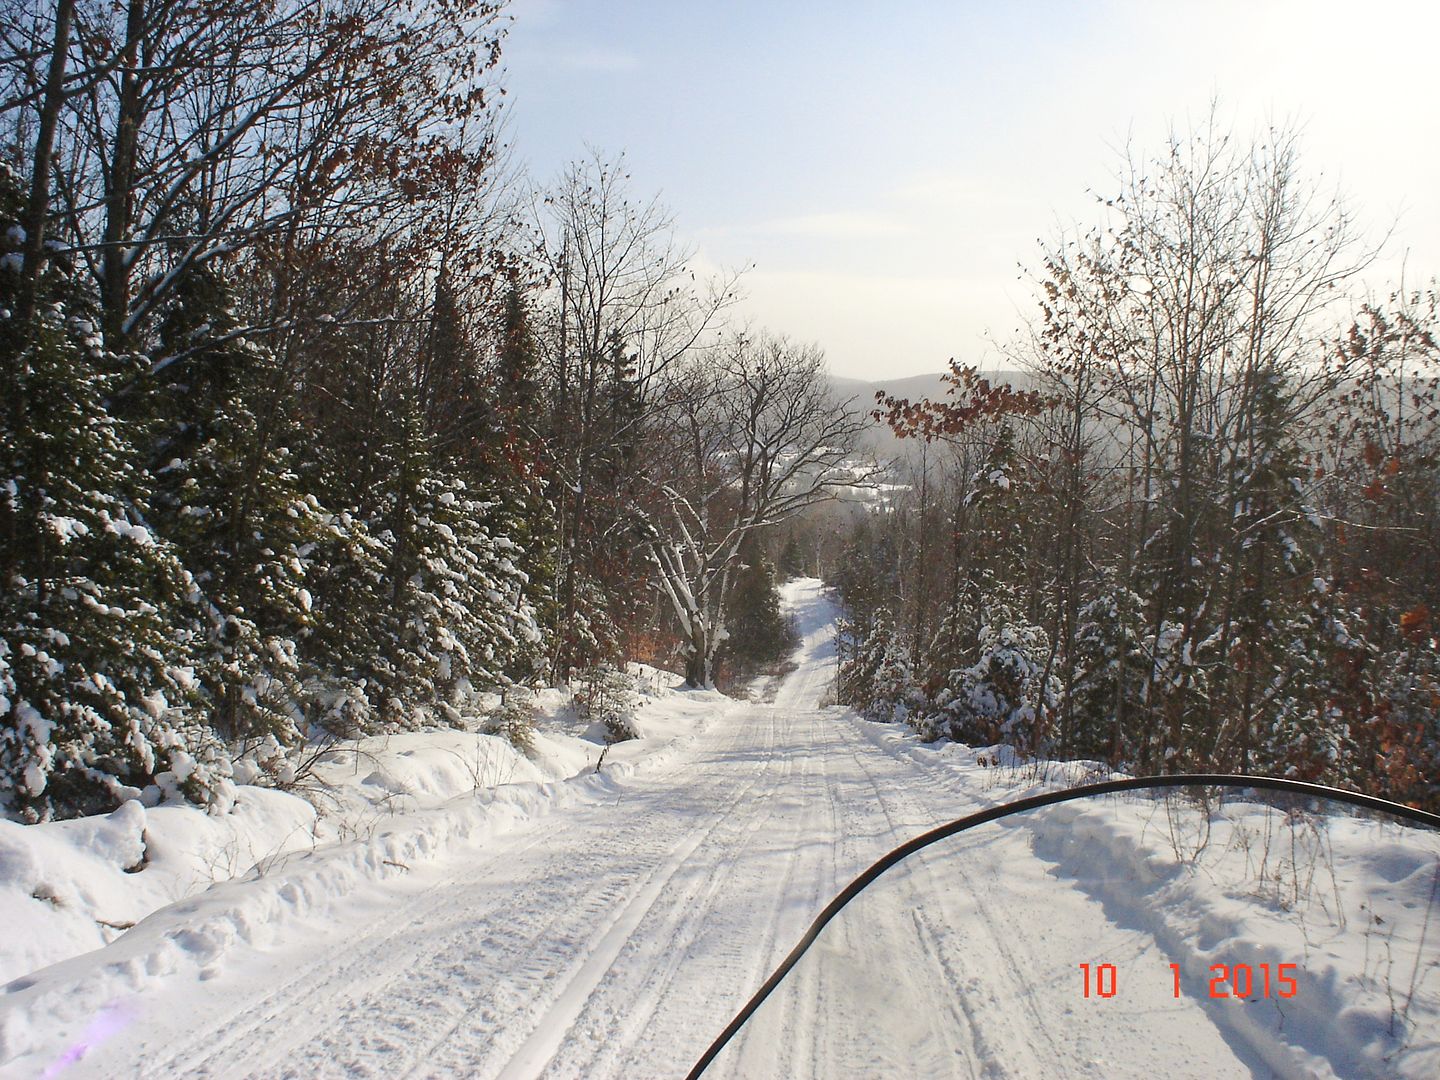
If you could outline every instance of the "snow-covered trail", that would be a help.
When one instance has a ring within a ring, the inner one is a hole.
[[[125,1008],[125,1027],[67,1071],[66,1076],[637,1077],[681,1075],[842,885],[896,843],[990,801],[947,770],[928,768],[886,748],[868,724],[817,704],[833,675],[833,614],[817,583],[806,583],[789,596],[804,637],[796,667],[769,705],[735,704],[663,769],[632,775],[599,795],[519,826],[476,855],[446,859],[335,911],[310,936],[264,952],[240,950],[216,973],[179,973]],[[1034,1076],[1269,1075],[1231,1050],[1199,1005],[1157,993],[1153,1005],[1109,1010],[1103,1028],[1078,984],[1075,957],[1116,964],[1121,973],[1166,968],[1151,936],[1109,921],[1098,902],[1048,876],[1023,829],[997,828],[974,842],[962,871],[920,868],[817,946],[822,962],[807,963],[716,1067],[716,1073],[743,1076],[842,1075],[842,1061],[862,1061],[871,1075]],[[887,1061],[866,1032],[902,1024],[914,1057]],[[964,948],[934,949],[959,935]]]

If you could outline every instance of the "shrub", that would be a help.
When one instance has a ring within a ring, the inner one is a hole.
[[[501,703],[489,714],[484,729],[486,733],[503,737],[518,751],[528,757],[534,756],[535,748],[535,723],[536,709],[533,697],[528,691],[512,688],[502,697]]]
[[[609,664],[601,664],[587,671],[574,698],[575,713],[581,719],[602,724],[606,732],[607,742],[611,744],[637,738],[641,735],[635,723],[635,711],[639,703],[630,678],[623,672]]]

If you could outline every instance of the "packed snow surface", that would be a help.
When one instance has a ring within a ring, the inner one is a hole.
[[[320,816],[292,796],[258,791],[226,820],[133,805],[106,818],[0,834],[0,918],[22,930],[0,943],[8,983],[0,994],[0,1072],[20,1076],[650,1077],[682,1075],[836,892],[875,859],[918,832],[984,807],[1088,776],[1084,767],[1030,767],[994,749],[920,744],[904,730],[821,705],[834,673],[834,612],[818,581],[785,587],[802,639],[796,667],[762,704],[657,687],[640,715],[644,739],[612,749],[597,772],[598,746],[554,733],[532,761],[464,733],[408,736],[325,766],[345,805]],[[1435,915],[1440,846],[1423,830],[1243,802],[1197,808],[1179,799],[1072,803],[963,834],[896,867],[844,911],[706,1075],[741,1076],[1225,1077],[1440,1076],[1440,914]],[[1213,965],[1250,968],[1257,984],[1245,999],[1211,997]],[[1080,964],[1108,967],[1112,995],[1084,997]],[[1257,987],[1294,963],[1298,989],[1286,999]]]

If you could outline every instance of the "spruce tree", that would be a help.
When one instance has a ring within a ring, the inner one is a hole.
[[[144,385],[154,475],[156,522],[195,574],[196,672],[213,726],[228,739],[275,738],[293,744],[303,735],[302,675],[298,645],[311,626],[313,598],[305,579],[328,516],[300,476],[296,447],[303,446],[275,354],[236,335],[237,317],[230,289],[217,270],[205,266],[189,274],[160,325],[160,355]]]
[[[1143,705],[1139,697],[1150,663],[1144,644],[1146,632],[1144,601],[1111,573],[1102,580],[1096,593],[1078,612],[1074,651],[1069,660],[1075,670],[1070,707],[1069,751],[1080,757],[1102,759],[1114,765],[1137,761]]]
[[[794,530],[787,534],[786,541],[781,551],[777,566],[779,578],[782,582],[789,581],[801,576],[805,573],[804,554]]]
[[[11,317],[20,283],[17,263],[7,255],[0,259],[0,351],[7,359],[0,373],[0,626],[0,795],[5,811],[30,821],[108,811],[127,798],[171,792],[225,806],[229,798],[229,761],[215,741],[188,721],[185,708],[194,688],[192,641],[178,612],[197,589],[172,546],[152,529],[142,494],[149,485],[130,426],[111,413],[106,398],[135,378],[144,358],[115,356],[103,348],[94,311],[71,266],[53,258],[37,284],[35,313],[29,321]],[[11,245],[19,242],[18,194],[12,173],[0,176],[0,232]]]
[[[752,542],[743,563],[736,573],[726,604],[725,626],[728,636],[718,655],[720,663],[730,665],[733,675],[752,672],[782,659],[795,645],[793,631],[781,611],[774,566]]]

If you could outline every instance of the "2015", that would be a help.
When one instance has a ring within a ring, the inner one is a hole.
[[[1254,994],[1263,997],[1292,998],[1298,991],[1298,983],[1293,974],[1298,966],[1293,963],[1283,963],[1276,966],[1273,984],[1270,964],[1249,965],[1245,964],[1215,964],[1210,966],[1209,994],[1211,998],[1249,998]],[[1180,982],[1179,965],[1172,963],[1175,997],[1180,997]]]

